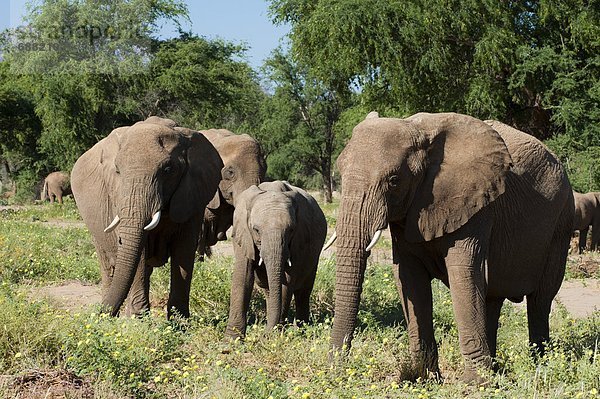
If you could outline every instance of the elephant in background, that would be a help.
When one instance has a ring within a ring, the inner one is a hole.
[[[72,169],[72,185],[75,198],[82,217],[91,232],[100,262],[103,288],[103,305],[112,315],[116,315],[127,296],[129,311],[136,314],[149,310],[149,281],[152,268],[164,264],[171,258],[171,278],[168,311],[169,317],[174,310],[184,317],[189,316],[189,296],[196,248],[205,208],[217,190],[223,164],[217,151],[202,134],[176,125],[172,120],[152,117],[131,126],[117,128],[81,156]]]
[[[224,166],[221,172],[221,178],[218,191],[208,205],[205,211],[201,237],[198,247],[200,255],[210,254],[210,247],[223,240],[227,240],[226,231],[232,226],[235,201],[238,195],[252,185],[257,185],[265,180],[266,164],[259,143],[247,134],[235,134],[225,129],[208,129],[201,132],[217,150],[222,159]]]
[[[61,205],[63,202],[63,196],[72,194],[70,182],[70,177],[68,172],[56,171],[49,174],[44,180],[43,188],[41,194],[41,201],[45,201],[49,198],[50,202],[54,203],[55,198]]]
[[[462,380],[469,382],[482,382],[478,370],[491,368],[495,355],[499,315],[504,299],[519,303],[526,295],[529,333],[529,341],[542,351],[544,343],[549,340],[549,315],[551,303],[562,282],[572,229],[574,209],[572,189],[562,165],[540,141],[511,127],[495,121],[484,122],[468,116],[451,113],[432,114],[420,113],[405,119],[379,118],[377,113],[372,113],[354,128],[352,136],[337,161],[342,176],[342,192],[336,227],[337,257],[335,292],[335,315],[331,338],[334,350],[350,346],[356,324],[367,259],[382,230],[389,226],[392,239],[393,269],[405,316],[415,370],[425,377],[430,373],[439,373],[437,347],[434,335],[431,279],[439,279],[449,287],[459,335],[459,343],[465,366]]]
[[[267,298],[267,330],[271,330],[287,318],[292,295],[296,305],[296,319],[302,322],[309,322],[309,300],[316,274],[319,257],[327,232],[327,226],[324,214],[315,200],[303,190],[281,181],[273,181],[250,187],[238,197],[234,214],[233,235],[235,263],[231,287],[230,310],[226,334],[230,338],[245,337],[248,308],[255,279],[259,287],[263,289]]]
[[[600,234],[600,192],[591,192],[583,194],[574,191],[575,214],[573,230],[579,230],[579,254],[582,254],[587,245],[587,237],[590,225],[592,228],[592,237],[590,250],[595,251],[599,250]]]

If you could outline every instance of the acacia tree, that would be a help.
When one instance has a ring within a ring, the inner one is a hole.
[[[168,116],[187,126],[199,128],[224,127],[235,130],[241,127],[256,126],[259,107],[264,97],[256,74],[246,62],[241,60],[246,50],[243,46],[218,40],[210,40],[187,33],[181,32],[180,37],[158,43],[158,49],[151,60],[149,85],[144,103],[146,112],[150,114]]]
[[[599,139],[600,115],[598,105],[599,70],[600,6],[598,0],[550,0],[534,1],[454,0],[270,0],[270,9],[275,22],[291,24],[290,42],[293,55],[300,61],[310,66],[313,74],[324,81],[344,81],[349,85],[358,84],[362,92],[362,101],[375,109],[393,109],[395,113],[406,115],[421,111],[437,112],[450,111],[464,112],[478,117],[500,119],[539,137],[544,138],[558,132],[584,136],[588,144]]]
[[[332,201],[333,182],[332,177],[332,161],[339,151],[342,143],[336,125],[345,109],[349,107],[351,95],[347,88],[335,89],[313,76],[307,68],[277,49],[266,63],[265,70],[269,81],[274,87],[274,93],[265,103],[263,110],[263,123],[258,136],[268,157],[269,174],[279,179],[289,179],[298,184],[299,173],[305,175],[315,173],[320,175],[326,203]]]
[[[176,0],[115,0],[103,1],[101,5],[94,1],[62,1],[44,0],[32,4],[24,20],[25,26],[9,32],[9,39],[6,43],[6,59],[10,64],[11,79],[20,79],[31,91],[35,105],[35,112],[42,122],[42,130],[37,142],[42,156],[49,160],[51,167],[68,170],[80,154],[117,126],[131,123],[141,118],[139,101],[145,88],[147,67],[155,34],[160,20],[168,20],[178,23],[179,19],[187,17],[187,10],[183,2]]]

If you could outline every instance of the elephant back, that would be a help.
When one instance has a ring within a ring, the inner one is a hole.
[[[537,192],[546,199],[550,200],[554,199],[558,196],[565,196],[565,187],[568,186],[570,191],[570,184],[564,168],[558,159],[541,141],[530,135],[501,122],[487,120],[486,123],[496,130],[504,141],[513,160],[512,173],[519,175]]]

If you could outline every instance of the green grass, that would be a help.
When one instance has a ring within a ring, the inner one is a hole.
[[[412,371],[408,362],[408,340],[390,265],[368,264],[356,336],[348,357],[329,359],[328,354],[332,317],[335,259],[323,259],[320,265],[311,304],[313,324],[300,329],[292,327],[265,334],[265,300],[259,292],[252,297],[248,336],[244,342],[231,343],[224,340],[223,333],[227,321],[232,257],[216,256],[196,266],[191,297],[192,317],[188,320],[166,321],[164,308],[169,286],[168,268],[158,268],[153,273],[151,291],[154,306],[151,314],[141,319],[111,318],[100,314],[93,308],[78,312],[63,310],[48,302],[28,296],[28,286],[73,279],[98,282],[97,260],[85,229],[48,226],[30,218],[31,213],[19,213],[0,218],[0,318],[0,375],[16,377],[32,370],[64,370],[82,377],[98,397],[185,398],[437,398],[445,397],[506,398],[554,397],[595,398],[600,390],[600,311],[586,319],[573,320],[560,306],[551,316],[552,347],[537,365],[529,355],[525,311],[508,305],[503,308],[499,336],[498,371],[490,376],[491,384],[485,388],[470,387],[456,381],[462,366],[449,292],[440,282],[434,282],[434,321],[440,349],[440,364],[446,380],[445,384],[411,379]],[[0,397],[14,397],[19,387],[0,381]],[[41,219],[56,211],[48,204],[40,207]]]

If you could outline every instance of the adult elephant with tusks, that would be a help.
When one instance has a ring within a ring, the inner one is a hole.
[[[434,337],[431,279],[440,279],[449,287],[465,366],[462,380],[469,382],[484,382],[479,371],[490,369],[496,352],[496,340],[499,316],[504,299],[519,302],[526,296],[530,343],[542,351],[549,338],[549,315],[551,303],[562,282],[572,228],[574,208],[571,187],[561,164],[543,144],[531,136],[496,121],[484,122],[468,116],[452,113],[431,114],[420,113],[405,119],[379,118],[377,113],[373,113],[355,127],[351,138],[337,161],[342,179],[342,192],[336,227],[337,247],[337,263],[335,289],[335,315],[331,338],[334,350],[350,346],[356,322],[367,258],[381,230],[389,226],[392,239],[394,274],[405,314],[411,352],[416,371],[423,377],[439,373],[436,341]]]
[[[216,150],[202,134],[176,125],[173,120],[151,117],[130,127],[117,128],[80,157],[75,164],[71,175],[73,192],[82,217],[91,232],[100,262],[103,288],[103,305],[110,314],[117,315],[127,296],[130,313],[137,314],[149,310],[149,279],[153,266],[161,266],[171,259],[171,287],[167,306],[169,316],[175,311],[182,316],[189,317],[189,296],[196,248],[205,207],[216,192],[223,164]]]

